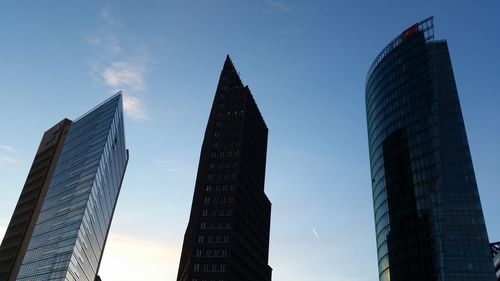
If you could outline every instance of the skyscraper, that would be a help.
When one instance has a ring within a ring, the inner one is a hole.
[[[122,94],[118,93],[75,121],[65,119],[47,131],[44,135],[0,249],[0,280],[92,280],[96,277],[117,199],[128,160],[128,151],[125,147],[123,121]]]
[[[428,18],[408,28],[388,44],[378,55],[368,72],[366,83],[366,106],[371,173],[380,281],[411,281],[432,280],[491,281],[495,280],[484,220],[464,124],[446,40],[434,40],[433,18]]]
[[[500,242],[496,242],[491,244],[491,249],[494,261],[494,264],[496,272],[497,281],[500,281]]]
[[[243,85],[228,55],[224,64],[212,106],[202,146],[190,217],[184,240],[177,280],[182,281],[222,280],[227,281],[270,281],[272,270],[268,263],[271,204],[264,192],[264,186],[268,130],[248,86]]]
[[[47,191],[66,137],[68,128],[71,121],[64,119],[44,133],[41,142],[37,151],[25,184],[4,238],[0,247],[0,281],[13,280],[16,276],[23,259],[34,228]]]

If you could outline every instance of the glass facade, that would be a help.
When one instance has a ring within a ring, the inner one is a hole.
[[[69,126],[72,122],[66,118],[44,133],[25,183],[1,245],[0,246],[0,281],[9,281],[14,280],[18,273],[35,226],[46,194],[58,160],[63,147]]]
[[[496,242],[491,244],[491,250],[493,257],[495,269],[496,273],[497,281],[500,281],[500,242]]]
[[[457,91],[446,40],[434,40],[433,18],[429,18],[410,27],[397,37],[380,53],[369,70],[366,85],[366,107],[375,222],[380,281],[396,280],[485,281],[495,280],[485,225]]]
[[[120,92],[71,124],[59,159],[34,230],[18,275],[16,280],[82,280],[91,281],[95,279],[128,160],[128,152],[125,147],[123,120],[122,96]]]

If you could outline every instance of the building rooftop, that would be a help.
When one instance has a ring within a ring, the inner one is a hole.
[[[433,17],[431,16],[411,26],[406,29],[383,48],[381,52],[377,56],[371,65],[367,74],[366,83],[374,70],[385,57],[393,50],[403,42],[413,35],[419,32],[423,32],[425,37],[426,41],[434,41],[434,30]]]

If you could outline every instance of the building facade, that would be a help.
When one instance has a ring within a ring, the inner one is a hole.
[[[4,275],[5,280],[80,280],[91,281],[96,278],[108,232],[128,160],[128,151],[125,146],[123,119],[122,94],[118,93],[75,121],[64,120],[46,133],[40,146],[39,152],[47,151],[45,156],[37,155],[10,224],[23,226],[24,234],[10,240],[10,232],[14,233],[19,230],[14,227],[8,229],[2,245],[19,244],[11,270]],[[21,218],[24,209],[30,214]],[[34,201],[26,209],[24,203]],[[39,184],[29,187],[38,180]]]
[[[18,272],[22,262],[41,209],[46,194],[64,143],[71,120],[64,119],[44,133],[19,199],[0,247],[0,281],[13,280]]]
[[[461,110],[447,44],[445,40],[434,40],[433,18],[428,18],[408,28],[387,45],[376,58],[369,71],[366,82],[366,107],[374,212],[380,281],[413,281],[430,280],[491,281],[495,280],[488,243],[488,239]]]
[[[271,204],[264,191],[268,130],[248,86],[243,85],[228,55],[222,70],[209,118],[202,146],[190,217],[183,244],[177,281],[266,281],[271,280],[272,270],[268,263]]]
[[[497,243],[493,243],[489,246],[491,246],[492,255],[493,255],[495,269],[496,273],[497,281],[500,281],[500,242],[495,242]]]

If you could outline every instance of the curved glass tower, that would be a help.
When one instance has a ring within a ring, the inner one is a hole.
[[[368,73],[366,83],[366,106],[373,196],[380,281],[420,281],[424,280],[455,281],[494,281],[495,277],[487,235],[470,153],[447,44],[445,40],[434,40],[433,18],[428,18],[408,28],[387,45],[376,58]]]

